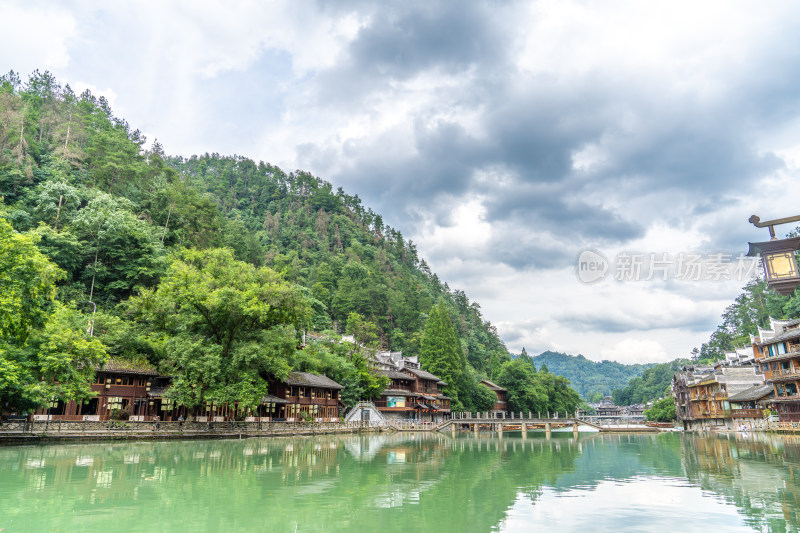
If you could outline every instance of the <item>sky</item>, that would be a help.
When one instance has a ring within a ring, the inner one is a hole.
[[[416,2],[310,1],[74,1],[55,2],[1,0],[0,5],[0,71],[15,70],[25,79],[35,69],[52,71],[61,83],[107,97],[115,114],[160,143],[168,154],[188,156],[208,152],[242,155],[290,170],[303,169],[354,194],[417,245],[419,253],[443,281],[477,301],[511,351],[557,351],[625,362],[660,362],[687,355],[705,341],[758,266],[739,258],[750,241],[768,240],[767,231],[747,223],[753,213],[765,220],[795,215],[800,181],[800,3],[788,1],[752,2],[527,1]]]

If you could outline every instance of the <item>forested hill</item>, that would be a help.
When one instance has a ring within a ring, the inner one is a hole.
[[[354,353],[345,353],[336,345],[312,345],[301,351],[290,349],[302,339],[302,331],[316,331],[326,338],[349,331],[364,345],[416,355],[447,382],[454,409],[486,410],[493,401],[489,389],[478,384],[480,378],[541,388],[542,394],[517,396],[510,402],[524,410],[550,409],[571,410],[578,399],[559,382],[513,367],[507,349],[477,304],[439,280],[407,239],[353,195],[303,171],[287,173],[272,165],[236,155],[168,156],[158,141],[145,151],[145,136],[111,111],[107,101],[88,92],[77,95],[47,72],[35,71],[25,83],[13,72],[0,77],[0,269],[0,302],[9,304],[0,311],[0,366],[10,381],[0,378],[0,401],[36,403],[54,395],[65,400],[85,398],[84,376],[106,356],[143,359],[174,377],[173,397],[188,406],[213,401],[254,405],[265,392],[266,376],[285,376],[289,369],[323,372],[346,385],[345,401],[371,398],[385,385],[369,374]],[[61,367],[45,372],[46,346],[57,346]],[[80,341],[95,303],[97,307],[91,343]],[[65,384],[51,391],[41,377]],[[559,401],[548,387],[566,391]],[[51,338],[61,332],[71,332],[67,340]]]
[[[545,365],[549,372],[566,377],[570,382],[571,386],[587,401],[599,401],[602,397],[611,395],[614,389],[620,389],[627,386],[631,378],[638,377],[653,364],[625,364],[606,360],[599,362],[589,360],[582,355],[575,356],[551,351],[546,351],[531,358],[538,369]]]

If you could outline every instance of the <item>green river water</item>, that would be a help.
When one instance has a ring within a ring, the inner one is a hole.
[[[177,531],[330,532],[405,532],[641,531],[797,531],[800,526],[800,438],[791,436],[754,435],[606,434],[554,435],[552,439],[508,433],[458,436],[404,433],[338,437],[115,443],[0,447],[0,530],[4,532],[109,532],[113,533]]]

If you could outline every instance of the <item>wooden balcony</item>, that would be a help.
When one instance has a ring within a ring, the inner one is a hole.
[[[792,368],[784,369],[780,368],[782,369],[772,370],[770,373],[769,381],[782,381],[787,380],[800,379],[800,368]]]

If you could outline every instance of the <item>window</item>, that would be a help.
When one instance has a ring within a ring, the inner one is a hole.
[[[784,343],[779,343],[777,346],[778,354],[785,354],[786,352],[786,344]]]

